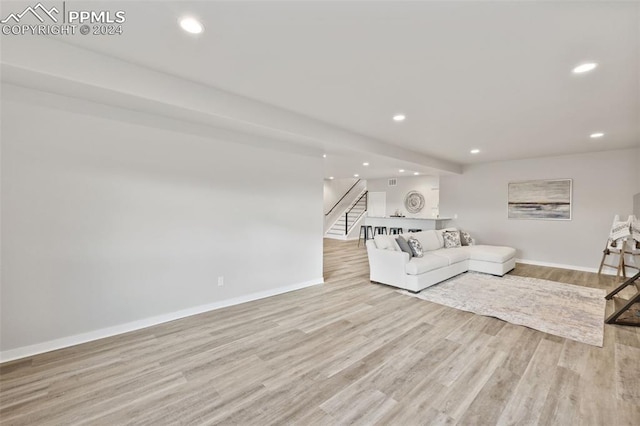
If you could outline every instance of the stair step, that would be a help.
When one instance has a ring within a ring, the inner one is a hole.
[[[326,235],[345,237],[345,228],[349,232],[355,232],[354,227],[358,220],[360,220],[367,210],[366,198],[361,198],[366,191],[358,193],[354,201],[353,201],[336,217],[336,221],[325,234]]]
[[[325,234],[325,238],[337,240],[346,240],[346,236],[342,235],[331,235],[327,234],[326,236]]]

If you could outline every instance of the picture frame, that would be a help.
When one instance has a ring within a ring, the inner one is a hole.
[[[508,183],[508,219],[527,220],[572,220],[572,179],[550,179],[546,180],[531,180],[511,182]]]

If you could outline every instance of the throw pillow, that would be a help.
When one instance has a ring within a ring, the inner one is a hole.
[[[423,252],[423,248],[419,240],[415,239],[417,238],[410,237],[407,242],[412,252],[414,257],[420,258],[423,257],[424,253]]]
[[[460,237],[461,245],[464,246],[469,246],[473,244],[473,240],[469,233],[464,231],[460,231]]]
[[[611,243],[611,247],[617,247],[619,241],[621,241],[632,235],[631,230],[630,221],[628,220],[624,222],[618,220],[614,220],[614,223],[611,229],[610,236]],[[618,219],[617,215],[615,219]]]
[[[396,239],[396,241],[401,251],[408,253],[410,258],[413,257],[413,253],[407,241],[401,236]]]
[[[460,232],[458,231],[446,231],[443,233],[444,243],[444,247],[447,248],[461,247]]]
[[[451,231],[457,231],[458,229],[454,227],[448,227],[450,228],[446,228],[439,230],[434,231],[436,234],[439,241],[439,247],[437,248],[443,248],[444,246],[444,238],[443,236],[444,232]]]

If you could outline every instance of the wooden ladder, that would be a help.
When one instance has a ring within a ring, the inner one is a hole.
[[[611,240],[608,240],[604,250],[603,251],[603,255],[599,269],[598,274],[602,274],[603,267],[607,266],[616,269],[616,279],[621,276],[625,279],[627,278],[626,269],[629,268],[640,271],[640,267],[629,264],[625,261],[625,256],[637,256],[640,254],[636,249],[627,250],[627,240],[618,241],[621,247],[617,248],[611,247]],[[613,255],[615,254],[619,256],[617,265],[607,263],[607,256]],[[628,244],[635,244],[634,239]]]
[[[609,316],[605,321],[608,324],[613,324],[633,326],[640,326],[640,271],[636,275],[627,280],[618,287],[608,294],[605,298],[614,301],[614,313]],[[636,294],[629,299],[622,298],[616,295],[628,286],[634,286],[636,290]]]

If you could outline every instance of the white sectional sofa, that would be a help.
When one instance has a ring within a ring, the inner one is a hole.
[[[473,245],[450,248],[444,248],[443,232],[456,229],[449,229],[443,230],[431,230],[410,234],[403,234],[405,238],[412,236],[420,242],[424,251],[423,257],[411,257],[408,253],[401,251],[395,239],[399,235],[376,235],[373,240],[368,240],[366,244],[370,268],[370,281],[377,282],[416,292],[467,271],[476,271],[501,276],[515,268],[515,260],[516,250],[510,247],[483,245]]]

